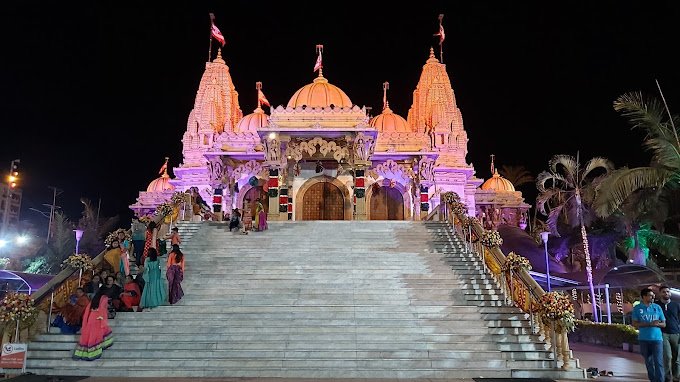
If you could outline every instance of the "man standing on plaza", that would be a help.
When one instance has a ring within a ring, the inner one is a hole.
[[[680,342],[680,303],[671,300],[671,294],[670,287],[664,285],[659,288],[660,297],[659,302],[666,319],[666,326],[662,328],[663,342],[663,353],[665,373],[665,382],[676,382],[680,381],[680,361],[678,358],[678,350]]]
[[[639,329],[639,333],[638,337],[641,353],[644,359],[648,375],[650,382],[664,382],[665,374],[663,360],[663,338],[661,329],[666,326],[664,314],[661,307],[653,302],[655,296],[653,291],[648,288],[644,288],[641,292],[641,302],[633,308],[632,317],[633,326]]]

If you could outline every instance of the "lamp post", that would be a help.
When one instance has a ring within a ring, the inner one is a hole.
[[[550,233],[550,232],[545,231],[547,232],[541,232],[541,237],[544,244],[545,253],[546,273],[547,288],[548,292],[551,292],[550,270],[549,267],[549,259],[547,246]]]
[[[76,242],[75,253],[78,254],[79,252],[79,243],[82,238],[84,231],[79,229],[76,229],[72,231],[76,232],[75,233]]]

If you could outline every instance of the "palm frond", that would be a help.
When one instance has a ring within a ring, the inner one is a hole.
[[[548,215],[547,210],[547,203],[555,197],[555,196],[559,194],[560,190],[555,188],[550,188],[545,190],[540,194],[538,196],[536,200],[536,206],[539,212],[544,215]]]
[[[558,237],[560,237],[558,230],[558,225],[559,219],[565,204],[561,204],[552,209],[549,214],[547,220],[547,224],[552,234]]]
[[[680,171],[680,150],[672,139],[670,140],[665,138],[655,137],[647,138],[643,144],[645,148],[653,153],[653,157],[652,160],[655,165],[676,171]]]
[[[640,92],[630,92],[622,95],[615,100],[613,105],[615,110],[621,112],[623,116],[627,118],[634,128],[644,128],[650,135],[657,136],[661,134],[662,125],[664,120],[664,107],[657,99],[646,97]]]
[[[672,235],[664,234],[655,230],[649,230],[645,231],[647,238],[647,243],[649,247],[655,249],[667,258],[677,260],[680,256],[680,238]]]
[[[561,154],[559,155],[554,155],[549,162],[549,167],[552,173],[563,173],[567,176],[564,177],[572,184],[577,184],[576,178],[576,174],[578,169],[578,164],[576,160],[573,156]],[[560,166],[563,169],[560,172]]]
[[[547,189],[545,183],[551,180],[558,186],[558,184],[568,184],[568,182],[561,174],[546,171],[542,171],[544,172],[539,173],[536,180],[536,185],[539,192],[543,192]]]
[[[604,218],[608,217],[621,206],[632,193],[640,189],[647,188],[662,187],[673,173],[664,169],[653,167],[640,167],[631,169],[623,168],[612,172],[599,184],[593,206],[597,215]]]
[[[613,171],[615,167],[613,163],[609,160],[605,158],[601,157],[595,157],[588,161],[580,177],[583,179],[587,178],[589,174],[593,171],[597,169],[603,169],[605,172],[605,174]]]
[[[503,165],[499,171],[502,176],[508,180],[516,187],[526,184],[531,183],[535,181],[533,174],[527,170],[525,166],[513,166]]]

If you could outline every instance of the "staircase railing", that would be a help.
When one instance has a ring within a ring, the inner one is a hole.
[[[533,333],[538,333],[552,350],[556,369],[558,359],[563,362],[562,369],[567,370],[570,366],[571,352],[569,346],[566,328],[558,323],[541,317],[541,307],[540,298],[546,293],[543,289],[524,268],[503,270],[503,265],[506,261],[506,257],[498,246],[490,247],[483,246],[480,240],[485,230],[476,219],[469,218],[463,214],[455,214],[450,205],[446,205],[445,212],[447,222],[452,226],[455,233],[464,240],[466,249],[480,258],[486,271],[492,276],[496,284],[500,286],[505,298],[505,303],[519,308],[529,316]],[[468,223],[464,226],[463,221]]]
[[[69,297],[78,287],[82,276],[79,269],[67,267],[56,275],[50,281],[33,293],[31,295],[37,308],[46,313],[46,325],[43,331],[39,321],[36,321],[33,328],[41,332],[48,332],[50,327],[52,311],[55,303],[67,304]],[[91,260],[95,268],[102,262],[106,251],[105,250]],[[24,328],[29,330],[32,328]]]

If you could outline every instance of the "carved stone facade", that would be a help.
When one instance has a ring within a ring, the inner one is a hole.
[[[216,187],[224,190],[224,210],[229,212],[232,207],[242,208],[244,195],[249,189],[261,187],[269,198],[269,214],[272,219],[303,219],[296,205],[317,198],[325,192],[338,192],[352,207],[350,216],[354,219],[371,219],[366,198],[370,196],[376,201],[371,208],[378,208],[375,196],[382,186],[390,189],[382,194],[404,201],[398,215],[406,219],[424,217],[438,202],[438,195],[446,191],[454,191],[462,197],[472,212],[475,208],[475,189],[482,181],[474,177],[474,168],[465,162],[467,150],[467,136],[446,69],[431,51],[413,95],[413,102],[406,120],[391,110],[387,101],[387,83],[381,114],[371,119],[366,108],[354,104],[342,90],[328,81],[321,72],[312,82],[296,91],[287,104],[271,108],[269,115],[259,106],[250,114],[243,117],[238,102],[238,95],[220,51],[216,59],[207,63],[183,139],[184,162],[174,170],[176,178],[170,181],[180,192],[196,185],[207,200]],[[421,186],[427,188],[430,202],[422,203]],[[329,189],[321,193],[315,182],[324,182]],[[380,200],[382,208],[401,204]],[[292,202],[293,207],[285,212],[285,197]],[[316,193],[314,198],[304,198],[307,191]],[[397,216],[383,211],[381,216]],[[343,204],[341,211],[348,211]]]

